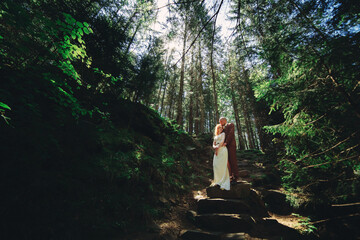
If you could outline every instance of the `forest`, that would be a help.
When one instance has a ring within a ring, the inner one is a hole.
[[[212,153],[209,149],[215,126],[221,116],[234,123],[238,154],[256,153],[276,170],[281,188],[294,211],[308,219],[303,225],[310,239],[338,239],[344,231],[349,233],[348,239],[360,239],[360,231],[343,227],[326,234],[316,224],[335,219],[347,226],[360,224],[360,6],[356,0],[74,0],[3,0],[0,4],[0,143],[1,162],[0,239],[126,239],[125,234],[149,231],[155,222],[166,218],[172,205],[176,205],[193,190],[207,187],[206,179],[211,178]],[[329,216],[331,206],[342,209]],[[174,239],[167,236],[152,239]]]

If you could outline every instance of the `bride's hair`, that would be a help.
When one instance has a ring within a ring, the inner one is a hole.
[[[220,134],[220,130],[222,127],[222,125],[221,124],[217,124],[215,128],[214,135],[216,136]]]

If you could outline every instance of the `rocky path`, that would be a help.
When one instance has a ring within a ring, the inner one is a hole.
[[[285,196],[279,189],[279,177],[274,170],[266,167],[255,155],[250,152],[248,156],[239,154],[238,159],[239,167],[242,181],[232,186],[230,191],[222,190],[217,186],[205,188],[196,198],[196,209],[187,211],[187,218],[193,223],[193,228],[183,230],[180,236],[181,239],[188,240],[192,240],[259,239],[305,239],[299,232],[292,228],[282,224],[272,216],[276,213],[285,215],[290,214],[291,210],[285,200]]]

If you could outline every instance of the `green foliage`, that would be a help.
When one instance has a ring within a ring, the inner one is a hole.
[[[237,49],[242,59],[252,62],[255,57],[258,61],[250,77],[258,101],[266,102],[270,109],[269,114],[277,114],[284,118],[265,127],[266,131],[273,135],[273,143],[280,147],[278,154],[278,166],[283,172],[283,185],[288,189],[300,188],[314,197],[313,201],[333,202],[354,201],[359,199],[359,190],[355,187],[359,177],[353,174],[359,164],[358,160],[360,155],[358,126],[359,122],[359,84],[359,29],[355,26],[359,16],[353,13],[359,9],[350,7],[351,3],[339,1],[327,1],[319,4],[309,1],[248,1],[238,9],[239,4],[233,7],[239,21],[239,35],[235,42]],[[256,38],[258,43],[252,44],[252,37]]]
[[[0,85],[0,114],[9,125],[1,124],[0,144],[3,157],[1,163],[4,170],[0,176],[4,197],[1,201],[3,217],[8,220],[2,225],[1,238],[14,238],[67,239],[91,237],[116,231],[131,230],[140,223],[144,225],[155,217],[161,217],[166,208],[159,203],[158,197],[175,197],[187,191],[191,182],[186,176],[194,174],[191,165],[192,156],[187,152],[178,153],[179,148],[193,144],[191,139],[177,126],[159,117],[157,113],[141,105],[125,101],[124,97],[137,101],[148,101],[156,83],[163,75],[161,42],[155,39],[149,46],[149,51],[137,56],[128,51],[133,39],[131,34],[138,22],[116,14],[111,1],[74,1],[42,1],[4,1],[0,3],[0,74],[2,78]],[[127,4],[118,2],[113,3],[120,8]]]
[[[0,106],[1,108],[11,110],[11,108],[9,106],[2,102],[0,102]]]
[[[5,110],[11,110],[11,108],[9,106],[2,102],[0,102],[0,113],[2,117],[7,124],[9,124],[8,120],[10,120],[10,118],[5,116]]]
[[[302,234],[310,234],[317,230],[317,228],[311,223],[311,219],[308,217],[304,217],[298,214],[293,213],[291,214],[299,218],[299,225],[300,229],[299,229]]]

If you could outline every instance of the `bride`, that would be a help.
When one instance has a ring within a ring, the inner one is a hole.
[[[230,180],[228,168],[228,152],[227,148],[223,145],[225,138],[225,133],[223,132],[223,128],[221,124],[217,124],[215,128],[215,134],[214,138],[213,147],[215,149],[215,153],[213,158],[213,162],[214,180],[211,186],[219,185],[221,189],[230,190]]]

